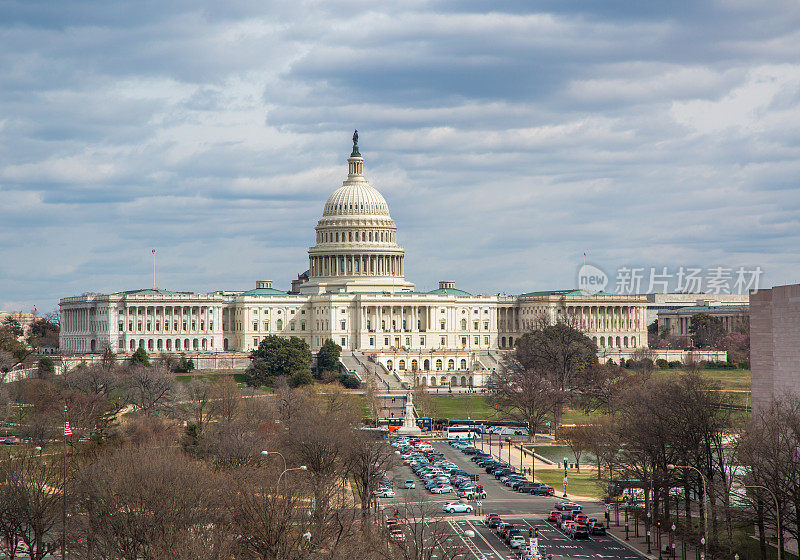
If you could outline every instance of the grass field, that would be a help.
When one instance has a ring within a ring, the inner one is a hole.
[[[246,385],[245,382],[245,377],[243,373],[237,373],[233,374],[179,374],[175,376],[176,380],[182,383],[188,383],[193,380],[207,379],[212,381],[218,379],[226,377],[232,377],[236,381],[240,388]]]
[[[573,495],[601,498],[606,494],[606,485],[597,479],[596,471],[592,470],[587,470],[579,473],[574,470],[570,470],[568,474],[568,483],[567,492]],[[535,478],[551,486],[555,489],[557,497],[563,493],[563,469],[547,469],[537,468],[535,472]]]
[[[699,372],[705,378],[719,382],[721,389],[729,391],[743,390],[749,392],[750,388],[751,376],[750,370],[742,369],[727,370],[721,369],[704,369]],[[685,370],[677,369],[657,369],[654,374],[659,377],[668,378],[682,373]]]

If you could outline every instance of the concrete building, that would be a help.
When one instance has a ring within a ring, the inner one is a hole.
[[[694,293],[652,293],[645,295],[647,302],[647,313],[646,320],[648,325],[657,320],[661,311],[674,311],[682,308],[703,305],[747,305],[749,301],[749,294],[716,294]]]
[[[298,276],[289,292],[275,289],[270,281],[259,281],[249,292],[221,291],[205,294],[152,289],[62,298],[60,305],[62,323],[61,350],[68,354],[101,353],[107,348],[125,354],[143,346],[148,352],[237,353],[252,351],[266,335],[296,336],[306,341],[315,353],[328,338],[343,346],[342,364],[358,376],[376,374],[388,388],[417,385],[484,386],[491,371],[499,366],[502,352],[513,347],[515,338],[534,327],[542,316],[551,321],[568,318],[586,332],[602,349],[613,348],[627,353],[647,344],[646,297],[634,295],[592,294],[578,290],[535,292],[513,296],[472,294],[458,288],[453,281],[441,281],[433,291],[419,291],[404,275],[405,250],[398,244],[397,228],[384,197],[365,179],[356,135],[345,182],[329,196],[316,227],[315,244],[308,249],[309,269]]]
[[[671,336],[689,336],[692,319],[697,314],[706,314],[720,319],[727,333],[747,326],[749,304],[729,305],[724,305],[714,300],[698,300],[696,305],[684,307],[673,310],[663,310],[658,312],[658,327],[659,333],[667,331]]]
[[[754,412],[768,405],[775,398],[789,393],[800,395],[800,283],[761,290],[750,295],[751,390],[751,396]]]

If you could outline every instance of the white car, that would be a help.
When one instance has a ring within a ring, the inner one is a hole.
[[[415,489],[415,482],[412,480],[406,480],[404,483],[404,488],[409,489]]]
[[[390,498],[395,497],[395,491],[391,489],[379,489],[374,492],[375,497]]]
[[[438,494],[449,493],[453,491],[453,490],[452,486],[448,485],[444,485],[440,486],[435,486],[430,489],[431,493]]]
[[[472,513],[474,508],[470,505],[459,502],[449,502],[442,505],[442,510],[449,513],[461,512],[464,513]]]

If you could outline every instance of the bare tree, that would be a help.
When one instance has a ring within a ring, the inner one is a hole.
[[[517,360],[509,357],[505,359],[500,370],[493,373],[490,382],[492,392],[488,400],[489,404],[507,417],[527,425],[529,441],[533,441],[537,430],[543,425],[545,419],[552,411],[553,401],[555,392],[551,381],[543,371],[526,368]]]
[[[63,472],[59,465],[44,460],[32,450],[25,449],[13,456],[7,455],[0,459],[0,502],[4,503],[0,511],[2,516],[1,525],[7,553],[11,556],[19,542],[31,560],[41,560],[46,556],[55,552],[61,543],[60,527],[62,514],[62,502],[65,486]]]
[[[152,415],[169,410],[177,396],[178,388],[173,375],[165,368],[159,365],[149,368],[134,366],[126,377],[126,385],[128,400],[136,409],[147,415]]]
[[[200,531],[212,523],[222,532],[225,528],[214,489],[218,486],[217,475],[200,462],[190,459],[176,449],[128,446],[96,457],[82,468],[77,475],[77,486],[81,499],[82,509],[80,534],[88,535],[83,552],[86,558],[117,558],[127,560],[153,560],[174,556],[174,549],[181,548],[181,544],[194,541]],[[223,547],[223,542],[211,540],[207,543]]]
[[[201,430],[210,407],[209,403],[213,393],[211,382],[207,379],[201,378],[199,379],[193,379],[187,384],[186,391],[188,398],[188,408],[194,422]]]
[[[209,415],[224,421],[231,421],[236,414],[241,402],[241,392],[235,380],[230,376],[221,376],[214,380],[211,386],[210,405]]]
[[[395,463],[395,456],[392,450],[385,441],[377,439],[372,435],[362,431],[354,430],[350,440],[350,448],[348,452],[347,469],[354,482],[360,500],[362,516],[368,515],[372,504],[374,491],[378,489],[380,481],[386,471],[391,469]]]

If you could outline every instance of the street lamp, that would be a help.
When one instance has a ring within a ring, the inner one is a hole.
[[[699,474],[702,480],[704,497],[703,501],[704,505],[704,537],[701,541],[704,550],[703,559],[707,554],[707,545],[709,541],[708,528],[708,517],[709,511],[708,502],[707,483],[705,475],[698,469],[692,466],[686,465],[680,465],[668,464],[666,468],[671,469],[685,468],[693,470]]]
[[[260,452],[262,456],[275,455],[277,455],[281,457],[283,461],[283,466],[285,471],[287,465],[286,460],[283,454],[279,452],[275,451],[270,451],[264,450]]]
[[[282,478],[285,473],[293,471],[303,470],[303,471],[307,470],[307,466],[303,465],[302,465],[298,467],[285,469],[279,476],[276,486],[276,494],[277,494],[280,484]]]
[[[781,525],[779,504],[777,498],[776,494],[770,489],[765,486],[761,485],[745,485],[745,488],[756,488],[766,490],[772,496],[775,503],[776,511],[777,533],[777,560],[781,560],[781,551],[782,547],[781,536]],[[737,556],[737,560],[738,560],[738,553]]]

